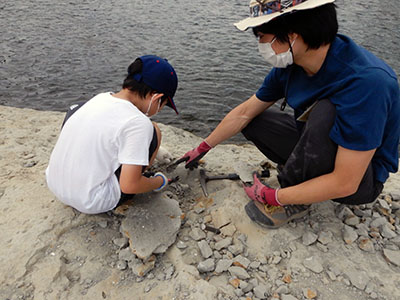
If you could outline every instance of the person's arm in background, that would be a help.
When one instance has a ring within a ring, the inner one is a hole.
[[[278,189],[271,188],[262,184],[255,174],[254,177],[254,184],[250,186],[244,186],[245,191],[251,199],[267,204],[277,206],[282,206],[292,204],[310,204],[324,201],[332,199],[347,197],[357,192],[359,186],[376,150],[361,151],[351,150],[338,146],[338,150],[336,156],[334,170],[330,173],[319,176],[306,181],[299,184],[284,188]]]
[[[240,132],[258,115],[271,106],[275,102],[265,102],[260,100],[254,95],[247,100],[230,111],[212,132],[199,146],[188,152],[181,158],[186,161],[185,167],[192,169],[198,166],[198,161],[213,147],[235,135]]]

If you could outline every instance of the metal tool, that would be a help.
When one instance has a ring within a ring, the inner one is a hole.
[[[166,167],[166,171],[169,173],[173,171],[179,164],[188,160],[189,158],[190,157],[186,157],[179,159]]]
[[[206,175],[205,170],[201,168],[200,173],[200,184],[203,192],[206,197],[208,197],[208,193],[206,185],[207,182],[211,180],[221,180],[225,179],[232,180],[240,180],[240,176],[238,174],[234,173],[227,174],[223,175],[219,175],[211,176]],[[269,170],[265,170],[263,171],[262,172],[261,177],[268,177],[271,175],[270,174]]]

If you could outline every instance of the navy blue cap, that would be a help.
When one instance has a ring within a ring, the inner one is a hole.
[[[168,97],[168,101],[166,105],[172,108],[178,115],[178,111],[173,100],[177,87],[178,83],[178,79],[175,71],[172,66],[168,63],[167,59],[152,55],[146,55],[139,57],[143,64],[142,72],[134,74],[133,77],[136,81],[144,83],[154,90],[158,92],[163,94]]]

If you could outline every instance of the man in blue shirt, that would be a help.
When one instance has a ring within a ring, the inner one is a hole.
[[[244,208],[252,220],[266,227],[274,228],[306,214],[310,204],[330,200],[346,204],[359,204],[373,202],[380,193],[389,174],[398,170],[398,150],[400,130],[400,97],[398,81],[392,69],[372,54],[356,44],[349,38],[337,33],[338,27],[334,0],[303,0],[291,1],[251,0],[250,5],[250,17],[235,24],[241,31],[251,28],[259,41],[259,51],[266,61],[274,66],[255,95],[232,110],[200,145],[184,155],[187,168],[197,167],[199,160],[213,147],[241,131],[251,141],[270,159],[278,164],[280,188],[274,189],[262,184],[255,173],[253,185],[243,187],[252,201]],[[283,98],[283,107],[287,104],[294,108],[294,117],[272,108],[273,103]],[[266,14],[257,13],[268,9]]]

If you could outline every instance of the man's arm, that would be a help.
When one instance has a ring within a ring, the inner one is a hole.
[[[213,147],[217,145],[223,141],[237,134],[249,124],[251,120],[271,106],[275,102],[265,102],[260,100],[254,95],[247,100],[230,111],[219,124],[209,136],[205,139],[208,144]]]
[[[308,204],[320,202],[332,199],[341,198],[354,194],[357,190],[362,179],[367,169],[376,150],[362,151],[351,150],[338,146],[338,150],[336,155],[334,171],[330,173],[312,179],[291,187],[283,188],[278,191],[278,198],[280,203],[284,205],[291,204]]]
[[[138,165],[131,165],[123,164],[121,169],[120,180],[120,187],[122,192],[128,194],[134,194],[145,193],[151,191],[160,187],[163,183],[163,178],[159,176],[148,178],[142,175],[142,166]]]

